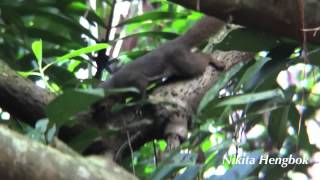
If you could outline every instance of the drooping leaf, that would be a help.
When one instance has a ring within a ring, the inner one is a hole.
[[[173,19],[186,18],[188,14],[186,13],[168,12],[154,11],[150,11],[152,12],[147,12],[142,15],[136,16],[132,18],[131,18],[119,23],[117,26],[117,27],[129,24],[143,22],[143,21],[154,20],[169,19]]]
[[[73,51],[60,57],[58,57],[58,61],[62,60],[69,59],[79,56],[89,53],[96,51],[98,51],[106,48],[109,47],[109,44],[103,43],[99,43],[97,44],[83,48]]]
[[[308,118],[308,116],[312,116],[316,113],[310,108],[311,109],[306,109],[302,115],[300,115],[297,109],[294,104],[291,104],[290,107],[288,114],[288,119],[290,123],[290,124],[294,129],[298,136],[298,131],[299,133],[298,139],[299,147],[301,148],[308,151],[308,152],[312,152],[313,147],[312,146],[310,143],[310,141],[307,132],[306,126],[303,120]],[[299,130],[299,125],[300,127],[300,133]]]
[[[192,166],[194,164],[185,162],[177,163],[179,162],[175,162],[173,163],[169,163],[161,168],[157,168],[156,172],[151,175],[153,176],[149,177],[154,180],[160,180],[165,179],[171,175],[171,173],[172,173],[184,167],[188,166]]]
[[[53,140],[57,133],[57,130],[56,125],[53,125],[48,131],[46,135],[46,139],[49,144],[53,142]]]
[[[68,6],[69,9],[70,7],[70,10],[76,10],[81,11],[79,10],[83,11],[88,10],[88,7],[84,2],[75,1],[71,2]]]
[[[234,105],[238,105],[247,104],[255,102],[273,98],[285,98],[284,93],[279,89],[274,89],[276,90],[272,90],[256,93],[249,93],[242,95],[235,96],[226,98],[226,99],[221,101],[216,104],[217,107],[221,106]]]
[[[43,64],[42,63],[42,42],[43,41],[39,40],[32,43],[32,48],[33,52],[35,55],[39,65]]]
[[[240,80],[237,85],[236,89],[239,89],[241,85],[246,84],[250,81],[263,66],[268,60],[267,58],[262,58],[264,59],[258,60],[251,66],[250,66],[242,76]]]
[[[197,110],[198,115],[211,101],[213,101],[219,92],[234,75],[243,67],[244,63],[239,63],[233,67],[228,71],[219,75],[219,79],[217,81],[214,86],[209,89],[202,99]]]
[[[293,62],[289,57],[294,51],[295,47],[297,46],[296,43],[281,43],[271,49],[267,57],[272,59],[270,60],[265,62],[262,67],[258,70],[250,80],[243,84],[244,86],[244,90],[247,91],[253,90],[256,91],[260,91],[266,89],[272,89],[277,87],[278,86],[276,80],[276,78],[281,70],[283,70],[288,67],[289,63]]]

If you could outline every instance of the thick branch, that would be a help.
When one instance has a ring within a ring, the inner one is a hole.
[[[195,113],[201,100],[205,94],[217,81],[222,72],[211,66],[208,66],[205,72],[200,77],[189,80],[180,81],[169,85],[160,87],[152,94],[150,98],[161,102],[161,101],[166,103],[157,105],[157,112],[155,112],[158,118],[164,118],[168,121],[166,125],[165,135],[176,134],[182,137],[186,138],[188,130],[188,124]],[[215,51],[212,55],[213,58],[222,63],[225,64],[225,71],[229,70],[235,65],[239,63],[244,63],[250,60],[254,57],[253,53],[242,52],[236,51],[229,51],[225,52],[221,51]]]
[[[79,156],[71,156],[68,154],[64,154],[48,146],[39,143],[14,132],[3,126],[0,126],[0,157],[1,161],[0,166],[0,175],[1,179],[14,180],[26,179],[41,180],[45,179],[48,180],[64,179],[73,180],[92,180],[115,179],[138,179],[130,174],[107,158],[103,158],[106,160],[103,163]]]
[[[37,86],[29,80],[23,78],[16,74],[16,72],[6,65],[5,62],[0,59],[0,107],[3,108],[16,118],[20,119],[33,125],[35,121],[41,118],[45,117],[44,107],[55,97],[55,95]]]
[[[200,11],[213,16],[226,20],[231,20],[231,22],[237,24],[267,32],[300,40],[301,36],[301,24],[299,14],[299,7],[297,4],[298,1],[288,0],[237,0],[169,0],[182,5],[188,8]],[[312,28],[319,27],[320,23],[320,1],[310,0],[304,0],[305,4],[304,8],[305,14],[305,28]],[[313,37],[313,32],[308,32],[307,34],[309,42],[317,43],[320,44],[320,33]]]
[[[98,126],[101,128],[110,127],[122,129],[117,136],[104,137],[106,142],[114,142],[113,146],[107,145],[108,149],[117,153],[117,157],[120,157],[128,153],[127,132],[130,132],[131,137],[134,147],[138,147],[148,140],[159,138],[163,138],[167,135],[174,134],[179,136],[185,138],[188,131],[188,124],[197,107],[200,100],[207,91],[218,79],[221,72],[211,66],[208,66],[204,74],[199,77],[161,86],[151,93],[148,99],[156,104],[151,107],[130,107],[120,112],[106,113],[110,107],[105,107],[106,111],[95,116],[101,118],[101,120],[105,122],[105,126]],[[214,58],[226,65],[226,71],[238,63],[242,63],[252,59],[253,54],[236,51],[225,52],[219,51],[215,51],[212,55]]]

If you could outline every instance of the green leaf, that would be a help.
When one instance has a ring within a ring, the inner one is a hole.
[[[272,100],[262,103],[255,103],[249,106],[249,109],[247,111],[247,117],[259,115],[267,113],[278,109],[283,108],[285,102],[286,104],[288,100],[286,99],[284,99],[279,102],[280,101],[275,101],[275,99],[272,99]]]
[[[41,65],[42,63],[42,41],[41,39],[32,43],[32,49],[34,54],[35,54],[38,64]]]
[[[27,136],[32,139],[37,141],[41,141],[39,142],[45,143],[45,139],[44,134],[38,131],[38,130],[33,129],[29,131],[28,130]]]
[[[313,108],[306,108],[301,118],[300,116],[301,116],[298,111],[294,104],[290,104],[290,108],[288,113],[288,117],[290,124],[294,129],[297,134],[299,130],[299,125],[300,127],[300,133],[298,137],[298,141],[299,145],[298,146],[302,149],[307,150],[310,154],[312,151],[312,146],[310,143],[307,131],[306,125],[304,122],[306,118],[307,120],[311,116],[313,117],[315,113]],[[311,115],[307,115],[310,113]]]
[[[221,106],[234,105],[238,105],[247,104],[255,102],[273,98],[285,98],[285,96],[283,92],[279,89],[273,89],[275,90],[271,90],[257,93],[250,93],[242,95],[235,96],[226,98],[227,99],[223,100],[216,105],[217,107]]]
[[[78,152],[83,152],[93,141],[99,137],[99,133],[98,133],[97,129],[92,128],[88,128],[82,131],[68,143],[68,145]]]
[[[213,101],[216,96],[219,92],[234,75],[243,67],[244,63],[239,63],[233,67],[228,71],[219,75],[219,78],[213,87],[210,88],[208,92],[204,95],[199,105],[197,112],[197,114],[201,114],[199,113],[212,101]]]
[[[210,150],[211,152],[205,153],[210,155],[206,155],[207,159],[206,160],[205,167],[202,169],[206,170],[210,168],[211,167],[217,167],[223,163],[223,158],[224,156],[227,152],[229,148],[231,143],[230,140],[227,140],[228,144],[222,143],[223,146],[223,144],[227,145],[218,149],[212,148],[214,150]],[[219,144],[218,146],[220,146]]]
[[[48,19],[48,21],[53,22],[57,24],[61,24],[68,29],[73,31],[73,33],[80,32],[85,34],[89,37],[95,40],[97,40],[91,33],[90,31],[82,26],[76,21],[72,18],[67,18],[69,17],[64,16],[60,13],[55,13],[51,11],[48,11],[48,9],[34,8],[38,6],[36,6],[27,4],[26,4],[19,6],[15,6],[9,5],[12,9],[16,11],[20,16],[29,16],[42,17],[46,19]],[[38,7],[42,6],[43,5],[39,5]]]
[[[66,8],[66,11],[70,12],[74,12],[80,15],[86,14],[86,17],[85,17],[91,25],[96,25],[92,22],[96,22],[99,25],[103,27],[105,27],[105,23],[96,13],[97,10],[94,11],[87,6],[84,2],[74,1],[75,2],[71,2]]]
[[[68,8],[72,9],[77,10],[85,11],[88,10],[88,7],[85,3],[77,1],[75,1],[71,2],[68,6]]]
[[[198,174],[203,166],[204,165],[192,165],[194,166],[190,166],[184,171],[185,172],[175,178],[175,180],[191,180],[198,179],[196,178]]]
[[[185,163],[181,162],[182,163],[172,162],[174,163],[169,163],[164,166],[157,168],[155,172],[154,172],[150,178],[150,179],[157,180],[161,180],[165,179],[171,175],[171,173],[172,173],[184,167],[188,166],[192,166],[194,164],[186,162]]]
[[[85,54],[90,53],[92,52],[101,50],[106,48],[109,47],[109,44],[105,43],[99,43],[97,44],[83,48],[73,51],[67,54],[60,57],[58,57],[59,62],[60,60],[69,59]]]
[[[69,72],[65,67],[61,66],[53,65],[52,67],[51,65],[49,69],[48,66],[46,66],[42,69],[46,71],[47,72],[45,73],[50,75],[50,81],[53,82],[57,83],[60,86],[65,87],[65,86],[70,84],[73,81],[77,81],[78,83],[78,80],[73,73]]]
[[[271,112],[269,119],[268,126],[268,131],[271,138],[275,145],[279,148],[280,148],[287,135],[287,130],[288,114],[290,107],[291,106],[285,106],[287,107],[277,109],[277,110]]]
[[[258,60],[253,64],[253,65],[248,68],[247,69],[246,71],[242,76],[240,80],[237,85],[236,89],[238,89],[242,86],[240,85],[246,84],[258,73],[263,66],[268,60],[267,58],[262,58],[264,59]]]
[[[189,167],[194,165],[195,155],[196,154],[191,154],[179,153],[178,150],[174,150],[176,151],[171,151],[171,153],[162,161],[161,162],[157,169],[154,171],[148,179],[159,180],[165,179],[171,175],[178,170],[184,167]]]
[[[57,132],[57,130],[56,125],[53,125],[48,131],[46,135],[47,142],[50,144],[51,143],[52,143],[55,136]]]
[[[92,90],[68,90],[66,91],[55,99],[47,106],[46,111],[49,118],[52,123],[56,123],[58,127],[64,124],[73,122],[73,121],[72,117],[78,112],[84,111],[85,110],[89,108],[91,104],[104,97],[104,91],[101,89],[96,89]]]
[[[77,113],[88,109],[92,103],[96,102],[96,101],[105,97],[108,95],[121,93],[134,92],[138,94],[139,90],[135,88],[125,88],[109,89],[105,90],[100,88],[96,89],[92,89],[82,90],[78,89],[74,90],[66,90],[63,94],[59,96],[50,103],[46,108],[46,112],[51,122],[56,124],[58,127],[64,124],[69,123],[74,123],[74,117]]]
[[[149,20],[155,20],[170,19],[186,18],[188,15],[188,13],[184,13],[170,12],[153,11],[151,11],[153,12],[147,12],[142,15],[136,16],[134,17],[119,23],[117,26],[117,27],[122,26],[128,24],[137,23]]]
[[[45,133],[47,129],[49,122],[50,121],[46,118],[47,119],[42,119],[37,121],[35,125],[35,129],[42,133]]]

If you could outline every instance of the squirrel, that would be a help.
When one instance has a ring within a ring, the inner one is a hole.
[[[223,65],[206,54],[202,53],[197,53],[191,52],[192,48],[206,40],[212,35],[216,33],[224,26],[224,22],[212,17],[206,16],[199,21],[183,35],[165,43],[158,48],[138,58],[131,63],[126,65],[113,74],[109,79],[102,83],[97,87],[106,89],[109,88],[113,88],[136,87],[141,93],[142,97],[146,97],[146,89],[149,83],[150,82],[164,78],[173,76],[187,78],[195,77],[201,75],[205,70],[207,65],[211,63],[219,69],[223,68]]]

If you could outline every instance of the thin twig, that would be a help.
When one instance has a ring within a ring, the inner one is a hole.
[[[156,143],[154,139],[153,141],[153,148],[155,159],[155,164],[157,168],[158,166],[158,156],[157,152]]]
[[[313,35],[314,36],[316,36],[318,31],[320,31],[320,26],[313,28],[306,28],[302,29],[302,31],[307,32],[314,32]]]
[[[128,142],[129,147],[130,151],[131,159],[132,163],[131,161],[132,167],[132,171],[135,176],[135,168],[134,163],[133,150],[130,137],[129,131],[128,130],[126,131]]]

